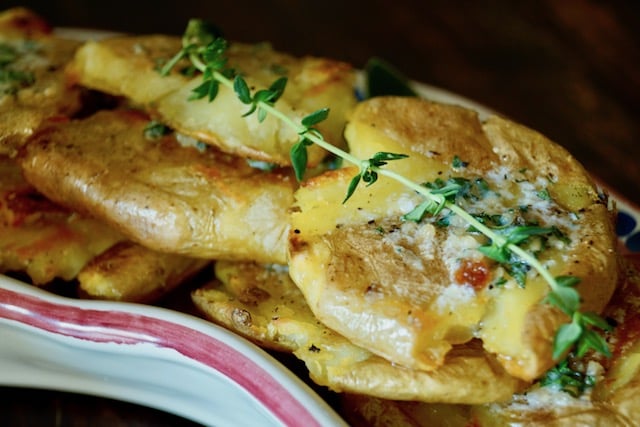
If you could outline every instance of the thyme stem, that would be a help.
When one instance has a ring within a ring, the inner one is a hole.
[[[334,155],[358,167],[360,172],[351,182],[344,203],[352,194],[361,179],[370,185],[381,175],[394,180],[419,194],[432,204],[430,212],[434,215],[445,207],[491,241],[491,248],[480,246],[479,250],[500,263],[504,263],[504,252],[510,252],[535,271],[545,280],[551,289],[544,301],[558,308],[572,320],[561,326],[555,335],[553,356],[557,361],[570,347],[577,346],[579,356],[591,348],[608,356],[609,352],[605,339],[588,328],[594,326],[606,331],[611,329],[602,318],[592,313],[579,312],[580,297],[573,286],[579,282],[579,278],[568,276],[554,277],[534,255],[518,245],[523,240],[522,235],[515,237],[498,233],[443,194],[418,183],[392,170],[383,167],[389,160],[403,159],[407,155],[390,153],[378,153],[370,159],[365,160],[358,158],[325,140],[321,133],[311,127],[325,118],[329,110],[314,113],[298,123],[273,105],[284,89],[287,80],[278,81],[267,90],[252,96],[243,78],[236,75],[235,82],[224,67],[226,60],[223,53],[226,48],[226,42],[207,32],[207,27],[200,22],[195,21],[190,23],[183,39],[183,48],[160,71],[164,76],[183,58],[188,57],[193,67],[203,74],[204,85],[216,83],[205,90],[195,90],[198,99],[208,95],[210,103],[217,95],[217,85],[221,84],[236,92],[241,102],[251,104],[251,109],[243,115],[247,116],[257,110],[260,122],[268,114],[273,116],[295,131],[301,138],[292,151],[292,162],[297,178],[302,179],[306,165],[306,145],[315,144]],[[215,46],[216,39],[224,43]],[[203,49],[213,48],[205,54]],[[489,249],[498,251],[498,256]],[[237,88],[234,83],[239,83]]]
[[[450,210],[499,246],[505,246],[536,270],[555,292],[559,287],[557,281],[543,265],[539,262],[537,258],[517,245],[508,243],[506,238],[479,221],[458,205],[444,200],[441,195],[435,194],[427,188],[392,170],[375,166],[368,166],[374,171],[398,182],[404,186],[439,204],[444,203],[444,207]],[[306,137],[318,146],[358,167],[362,168],[366,161],[358,158],[334,145],[327,142],[319,133],[309,133]],[[277,118],[300,134],[307,129],[303,126],[295,122],[288,116],[270,104],[262,101],[258,101],[259,106],[273,116]],[[214,71],[212,77],[233,91],[233,81],[218,71]],[[193,53],[190,57],[193,65],[203,73],[207,66]]]

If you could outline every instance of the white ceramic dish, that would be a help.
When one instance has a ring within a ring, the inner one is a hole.
[[[119,399],[167,411],[206,425],[227,426],[315,425],[330,426],[345,425],[343,421],[330,406],[311,390],[306,384],[269,355],[247,341],[213,324],[189,315],[155,307],[132,304],[77,300],[60,297],[4,276],[0,276],[0,385],[31,387],[76,392]],[[621,201],[619,234],[626,251],[640,252],[640,212],[626,203]],[[478,110],[482,116],[491,113],[488,109],[469,100],[428,85],[416,85],[422,96],[433,100],[454,103]],[[60,34],[76,38],[99,38],[112,33],[72,29],[62,29]]]
[[[4,276],[0,276],[0,367],[0,384],[77,392],[124,400],[164,410],[204,424],[220,426],[343,425],[341,418],[301,380],[265,352],[243,339],[204,320],[170,310],[135,304],[77,300],[60,297]]]

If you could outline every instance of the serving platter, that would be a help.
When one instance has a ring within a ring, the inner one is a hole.
[[[305,383],[272,357],[247,341],[225,330],[199,318],[163,308],[134,304],[79,300],[61,297],[5,276],[0,276],[0,335],[3,341],[0,347],[0,384],[76,392],[119,399],[167,411],[206,425],[292,425],[302,422],[306,425],[340,425],[344,423],[330,406],[309,388]]]
[[[67,391],[118,399],[163,410],[203,424],[220,426],[265,425],[346,425],[338,413],[301,379],[273,357],[251,343],[224,329],[193,315],[163,308],[136,304],[81,300],[60,296],[0,274],[0,385]],[[640,254],[640,210],[608,190],[616,200],[619,210],[618,235],[623,254]],[[415,83],[414,87],[420,96],[436,101],[461,105],[478,111],[481,117],[493,114],[491,110],[468,99],[430,85]],[[59,29],[59,35],[82,39],[105,37],[114,33],[77,29]]]

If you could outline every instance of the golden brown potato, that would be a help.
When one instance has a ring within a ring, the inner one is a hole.
[[[352,198],[342,204],[348,184],[358,170],[348,167],[310,179],[296,192],[289,243],[290,273],[316,315],[323,323],[362,347],[402,366],[430,371],[442,366],[451,347],[479,338],[488,352],[495,354],[510,374],[529,382],[555,364],[551,357],[552,341],[558,327],[569,320],[558,310],[541,302],[550,290],[546,282],[532,270],[526,273],[526,286],[521,286],[511,275],[476,249],[487,241],[477,233],[467,233],[467,222],[446,210],[436,218],[427,217],[419,223],[400,219],[422,202],[421,196],[382,175],[374,185],[358,189]],[[347,124],[346,137],[353,155],[366,160],[378,152],[406,153],[410,157],[389,163],[388,167],[419,183],[463,182],[468,190],[456,202],[473,214],[502,226],[534,224],[559,230],[542,242],[546,247],[537,257],[553,276],[568,275],[578,276],[583,311],[601,312],[615,288],[617,274],[616,243],[611,210],[583,168],[563,149],[532,130],[494,116],[482,124],[474,112],[416,98],[375,98],[359,104]]]
[[[101,111],[90,118],[51,125],[37,134],[23,150],[20,160],[26,179],[49,198],[72,209],[90,214],[120,231],[131,240],[154,250],[207,259],[221,258],[240,259],[285,263],[288,222],[287,212],[292,202],[295,178],[276,172],[267,172],[250,167],[245,160],[221,153],[211,147],[202,151],[196,146],[181,146],[174,133],[155,140],[147,139],[143,132],[150,119],[141,113],[129,111]]]
[[[245,262],[216,262],[216,273],[221,282],[193,291],[194,304],[210,319],[268,348],[292,352],[305,363],[314,381],[335,391],[365,394],[390,399],[453,402],[490,402],[508,399],[514,392],[524,386],[522,382],[506,374],[493,357],[486,353],[474,342],[456,348],[449,353],[444,364],[437,370],[430,372],[407,369],[393,364],[352,343],[323,325],[312,315],[301,294],[282,267],[267,267]]]
[[[215,265],[215,275],[219,281],[193,291],[192,299],[196,306],[209,319],[249,339],[262,347],[280,351],[293,352],[298,346],[296,340],[287,334],[282,334],[279,327],[280,319],[294,317],[300,321],[315,325],[319,323],[309,311],[300,292],[286,276],[286,267],[278,265],[265,266],[250,262],[239,262],[217,261]]]
[[[513,427],[517,426],[538,427],[554,426],[559,427],[587,426],[626,427],[637,426],[640,419],[640,327],[640,276],[637,269],[625,263],[624,274],[621,278],[621,284],[604,312],[605,317],[615,320],[616,328],[607,338],[612,354],[611,359],[587,357],[584,362],[597,381],[594,387],[575,397],[561,390],[556,385],[542,386],[536,384],[524,392],[514,395],[510,400],[487,405],[459,405],[393,401],[361,395],[344,395],[342,403],[346,419],[354,426],[441,426]]]
[[[208,260],[187,257],[154,251],[128,241],[116,244],[90,261],[78,274],[79,292],[80,296],[84,298],[145,303],[152,303],[186,281],[208,264]]]
[[[0,272],[25,272],[35,285],[44,285],[57,278],[68,280],[74,279],[79,271],[95,256],[124,238],[121,234],[95,220],[72,212],[48,200],[23,179],[20,168],[13,160],[0,156]]]
[[[0,65],[0,72],[4,77],[0,82],[0,155],[14,155],[16,151],[41,124],[45,119],[71,115],[78,111],[82,104],[82,89],[68,87],[64,75],[64,67],[72,58],[80,42],[62,39],[51,35],[51,29],[43,19],[24,8],[15,8],[0,13],[0,49],[4,55]]]
[[[71,79],[85,86],[128,98],[147,109],[154,117],[180,132],[204,142],[214,144],[226,152],[262,161],[283,165],[290,165],[289,150],[298,138],[297,132],[273,116],[260,123],[255,115],[242,117],[249,108],[238,100],[232,89],[222,85],[215,101],[211,103],[206,99],[190,101],[192,90],[202,82],[202,76],[187,77],[179,72],[180,67],[166,78],[159,74],[158,67],[180,50],[180,38],[160,35],[122,37],[87,42],[78,52],[69,73]],[[329,107],[331,111],[328,120],[317,126],[328,141],[342,145],[342,132],[347,112],[355,105],[354,73],[349,65],[336,61],[313,57],[297,58],[275,51],[267,44],[250,45],[235,43],[230,45],[228,52],[228,65],[246,78],[248,85],[254,89],[268,88],[278,77],[288,77],[287,89],[276,106],[297,123],[306,115],[321,108]],[[326,154],[321,148],[313,146],[309,148],[309,162],[311,166],[318,164]]]

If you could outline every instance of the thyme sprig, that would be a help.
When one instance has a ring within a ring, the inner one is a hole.
[[[555,336],[553,354],[554,360],[559,360],[570,348],[575,347],[579,355],[592,350],[608,355],[609,351],[605,339],[592,329],[609,330],[609,325],[595,313],[580,313],[580,297],[575,287],[581,279],[571,276],[554,277],[535,256],[521,246],[532,236],[550,233],[551,229],[531,226],[505,228],[492,228],[455,202],[455,198],[464,186],[454,181],[439,187],[419,184],[392,170],[385,167],[390,161],[406,158],[405,154],[378,152],[368,159],[361,159],[327,142],[315,127],[329,116],[329,110],[324,108],[307,115],[298,123],[275,107],[275,103],[283,93],[287,82],[286,78],[279,78],[269,88],[259,90],[252,94],[244,78],[228,68],[225,53],[228,44],[223,38],[211,31],[205,22],[198,20],[191,20],[182,39],[182,49],[161,68],[162,75],[168,74],[182,59],[187,58],[195,69],[202,73],[202,83],[194,89],[191,99],[207,98],[210,103],[216,98],[221,84],[234,91],[241,102],[250,106],[244,117],[257,112],[258,120],[262,121],[270,114],[294,130],[300,137],[290,150],[291,162],[297,178],[303,180],[307,164],[307,147],[316,144],[332,154],[358,167],[359,171],[349,184],[344,202],[350,198],[361,183],[370,186],[382,176],[392,179],[424,197],[424,202],[403,217],[408,220],[419,221],[426,215],[436,216],[445,209],[460,217],[475,231],[483,234],[489,241],[479,249],[484,255],[504,266],[523,286],[527,270],[533,269],[548,283],[550,290],[544,302],[558,308],[570,318],[570,322],[561,326]],[[466,166],[458,161],[453,165],[457,168]]]

